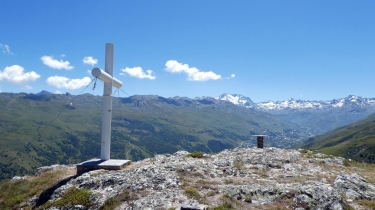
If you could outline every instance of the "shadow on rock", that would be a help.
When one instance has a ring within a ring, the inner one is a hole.
[[[64,185],[68,183],[69,181],[78,177],[78,175],[74,175],[66,178],[62,180],[54,186],[42,192],[37,202],[33,208],[33,209],[37,208],[42,205],[49,201],[51,197],[55,191],[55,190]]]

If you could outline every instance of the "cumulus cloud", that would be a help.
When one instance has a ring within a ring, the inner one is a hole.
[[[13,66],[6,67],[3,71],[0,71],[0,81],[7,81],[13,84],[20,85],[37,80],[39,77],[40,79],[40,75],[33,71],[29,72],[24,72],[24,68],[21,66],[17,65],[13,65]]]
[[[68,61],[63,61],[62,59],[58,60],[53,58],[53,56],[42,56],[41,59],[43,63],[44,64],[52,68],[57,69],[61,69],[70,70],[74,68],[73,66],[70,66],[70,62]]]
[[[151,70],[146,70],[146,72],[143,71],[141,67],[136,67],[130,68],[126,67],[128,68],[122,69],[122,73],[119,74],[121,75],[125,75],[124,73],[128,74],[129,76],[134,77],[141,79],[149,79],[153,80],[156,79],[156,76],[152,75],[153,73],[153,71]]]
[[[211,71],[205,72],[201,71],[195,67],[189,67],[189,65],[180,63],[175,60],[170,60],[166,62],[165,66],[166,66],[165,70],[172,73],[183,73],[187,74],[188,78],[188,80],[195,81],[200,81],[217,80],[223,78],[219,75]]]
[[[49,77],[46,81],[50,86],[60,89],[63,88],[73,90],[78,89],[87,85],[90,84],[91,80],[89,77],[85,77],[81,79],[72,79],[61,76],[51,76],[53,77]]]
[[[61,94],[62,92],[58,90],[56,90],[55,93],[57,94]]]
[[[4,54],[7,54],[12,55],[14,54],[10,51],[10,47],[9,46],[4,44],[4,45],[0,43],[0,48]]]
[[[98,63],[98,59],[95,59],[91,56],[86,56],[85,58],[84,56],[83,63],[85,64],[93,66],[97,64]]]
[[[26,86],[23,88],[28,89],[32,89],[32,87],[28,85],[24,85]]]

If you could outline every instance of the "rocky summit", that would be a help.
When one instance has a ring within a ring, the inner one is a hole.
[[[34,176],[26,177],[15,177],[10,181],[1,185],[0,204],[7,209],[140,209],[288,209],[374,209],[375,203],[375,168],[374,164],[359,163],[339,157],[330,156],[306,150],[295,150],[272,148],[236,148],[215,154],[191,153],[182,150],[172,154],[159,155],[133,163],[119,171],[98,170],[85,173],[79,176],[75,174],[76,166],[69,166],[57,165],[39,168]],[[17,191],[17,200],[11,197]]]

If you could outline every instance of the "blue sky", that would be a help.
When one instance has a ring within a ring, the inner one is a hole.
[[[0,92],[26,92],[35,93],[45,90],[52,92],[79,94],[93,78],[87,71],[95,67],[104,68],[104,53],[105,43],[110,42],[115,44],[115,58],[114,67],[115,77],[124,83],[122,89],[129,95],[120,92],[120,96],[154,94],[166,97],[181,96],[194,97],[219,95],[223,93],[234,93],[246,95],[256,102],[268,100],[285,100],[289,98],[308,100],[329,100],[354,95],[375,98],[375,1],[370,0],[356,1],[337,0],[327,1],[294,0],[272,1],[212,1],[208,0],[174,1],[30,1],[11,0],[1,1],[0,26]],[[99,82],[94,92],[91,85],[85,92],[101,95],[103,85]]]

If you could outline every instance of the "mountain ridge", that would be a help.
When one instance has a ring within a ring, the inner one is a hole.
[[[224,94],[214,97],[215,99],[228,101],[234,104],[247,107],[248,108],[252,108],[264,110],[271,110],[294,109],[321,109],[334,108],[341,107],[347,105],[356,105],[360,107],[363,106],[375,106],[375,98],[368,98],[359,96],[351,95],[347,97],[343,98],[328,100],[295,100],[292,98],[287,100],[281,101],[275,101],[269,100],[262,102],[256,103],[252,101],[249,97],[238,94],[234,94],[224,93]]]
[[[364,161],[372,163],[375,163],[375,113],[366,118],[336,129],[321,135],[309,138],[308,140],[298,147],[306,148],[314,150],[327,154],[335,155],[360,161]]]
[[[218,100],[223,100],[244,107],[254,110],[262,111],[270,113],[282,118],[283,119],[297,124],[309,130],[314,135],[319,135],[342,126],[347,125],[356,121],[364,118],[375,112],[375,98],[366,98],[358,96],[350,95],[347,98],[335,99],[328,101],[306,101],[290,99],[285,101],[277,102],[272,101],[256,103],[252,102],[250,98],[236,94],[234,98],[231,94],[224,94],[215,98]],[[246,107],[246,103],[253,104]]]

